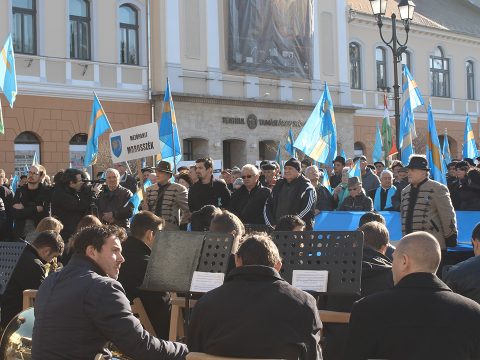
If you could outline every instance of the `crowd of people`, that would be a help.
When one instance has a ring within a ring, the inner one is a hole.
[[[42,165],[32,165],[25,179],[14,189],[0,168],[0,236],[2,241],[26,241],[26,247],[1,298],[1,324],[3,329],[22,308],[22,291],[28,289],[39,289],[35,305],[35,324],[33,332],[33,359],[93,359],[97,352],[109,357],[108,342],[112,342],[126,355],[140,359],[183,359],[189,350],[224,356],[316,359],[427,358],[434,353],[436,358],[480,359],[480,278],[476,272],[480,266],[480,225],[471,234],[475,257],[449,268],[442,268],[447,249],[457,245],[456,210],[479,210],[480,171],[469,158],[449,164],[447,186],[430,179],[428,162],[424,156],[413,155],[407,165],[394,160],[388,169],[382,161],[369,165],[364,155],[354,159],[334,158],[328,184],[322,179],[330,171],[292,157],[284,163],[282,174],[278,163],[265,161],[258,167],[251,164],[223,170],[219,179],[214,176],[212,158],[197,159],[195,165],[174,170],[169,162],[161,161],[154,167],[142,168],[140,180],[128,173],[125,164],[115,164],[91,180],[85,171],[69,168],[50,178]],[[316,215],[323,211],[365,211],[358,228],[364,235],[361,293],[320,304],[314,297],[288,284],[279,274],[283,262],[268,231],[304,231],[313,229]],[[232,234],[234,239],[224,285],[201,297],[194,309],[186,344],[168,341],[170,313],[170,294],[141,289],[156,234],[161,231],[211,231]],[[404,237],[396,249],[390,243],[385,221],[378,211],[400,211]],[[317,310],[319,306],[353,313],[348,327],[323,326]],[[132,313],[130,303],[140,297],[156,334],[149,334]],[[360,163],[361,176],[349,176],[351,166]],[[139,205],[132,201],[138,190],[143,188],[143,200]],[[247,231],[249,227],[263,227],[266,232],[254,233]],[[393,314],[388,313],[389,304],[395,304]]]

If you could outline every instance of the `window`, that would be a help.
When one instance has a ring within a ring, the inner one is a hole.
[[[466,61],[466,73],[467,93],[467,99],[472,100],[476,99],[475,98],[475,93],[474,72],[474,66],[473,61]]]
[[[365,145],[361,142],[355,142],[354,145],[354,156],[360,156],[365,154]]]
[[[137,65],[139,64],[138,45],[138,12],[134,8],[129,5],[122,5],[120,8],[120,62],[123,64],[130,64]]]
[[[193,151],[192,140],[190,139],[184,139],[183,142],[183,160],[194,160],[193,155]]]
[[[27,173],[29,168],[32,164],[35,157],[39,163],[41,163],[40,142],[36,134],[29,132],[22,132],[16,137],[14,141],[15,165],[15,175],[22,175]]]
[[[437,47],[434,55],[430,57],[430,81],[432,90],[431,93],[432,96],[443,97],[450,97],[450,88],[449,65],[449,59],[445,58],[443,51],[441,47]]]
[[[69,146],[70,161],[67,167],[83,170],[84,166],[83,165],[88,135],[84,133],[77,133],[70,139]],[[87,170],[91,176],[92,167],[90,166]]]
[[[387,88],[386,71],[386,54],[385,49],[381,47],[377,47],[376,50],[376,63],[377,85],[377,90],[386,90]]]
[[[14,52],[26,54],[36,54],[36,15],[35,0],[13,0],[12,3],[13,25],[13,38]]]
[[[69,0],[70,24],[70,57],[75,59],[90,60],[90,11],[89,2],[86,0]]]
[[[401,58],[401,63],[402,65],[406,65],[411,73],[413,73],[413,71],[411,61],[411,53],[408,51],[406,51],[402,53]]]
[[[350,73],[351,89],[361,89],[361,64],[360,45],[354,42],[350,44],[349,48],[350,64]]]

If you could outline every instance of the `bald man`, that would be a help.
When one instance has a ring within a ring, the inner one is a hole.
[[[428,232],[414,232],[402,238],[393,255],[392,273],[395,286],[391,289],[362,299],[355,304],[352,311],[349,328],[349,336],[347,342],[344,359],[480,359],[480,305],[470,299],[454,293],[435,275],[441,259],[441,253],[438,241]]]

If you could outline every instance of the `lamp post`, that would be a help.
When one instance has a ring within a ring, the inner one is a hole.
[[[403,21],[406,34],[406,40],[402,43],[397,39],[396,18],[396,13],[391,14],[392,34],[390,39],[388,42],[385,38],[382,31],[383,24],[382,17],[385,15],[387,7],[387,0],[369,0],[372,9],[372,13],[376,18],[381,38],[384,44],[389,47],[392,52],[393,56],[394,82],[395,118],[395,124],[396,142],[398,153],[398,157],[401,158],[400,136],[400,98],[398,74],[398,65],[401,61],[402,55],[407,49],[406,45],[408,41],[408,36],[410,28],[410,19],[412,21],[415,5],[411,0],[400,0],[398,7],[401,20]]]

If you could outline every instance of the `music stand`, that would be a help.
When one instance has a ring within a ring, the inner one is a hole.
[[[27,244],[26,242],[0,242],[0,295],[3,295],[6,288],[20,257],[24,250]]]
[[[360,294],[361,278],[361,267],[363,252],[363,233],[359,231],[348,232],[307,231],[303,232],[272,232],[272,238],[278,248],[283,261],[283,265],[280,271],[281,276],[291,284],[293,270],[328,270],[328,280],[327,293],[337,293]]]
[[[221,272],[226,273],[229,258],[233,243],[233,235],[205,232],[161,231],[157,233],[148,264],[144,280],[141,288],[145,290],[168,292],[189,292],[194,271],[211,272]]]
[[[190,313],[191,284],[194,271],[226,273],[233,243],[233,235],[224,233],[168,231],[162,231],[157,233],[148,264],[144,280],[141,289],[157,291],[185,293],[185,307],[186,315],[184,319],[184,334],[188,333]]]

